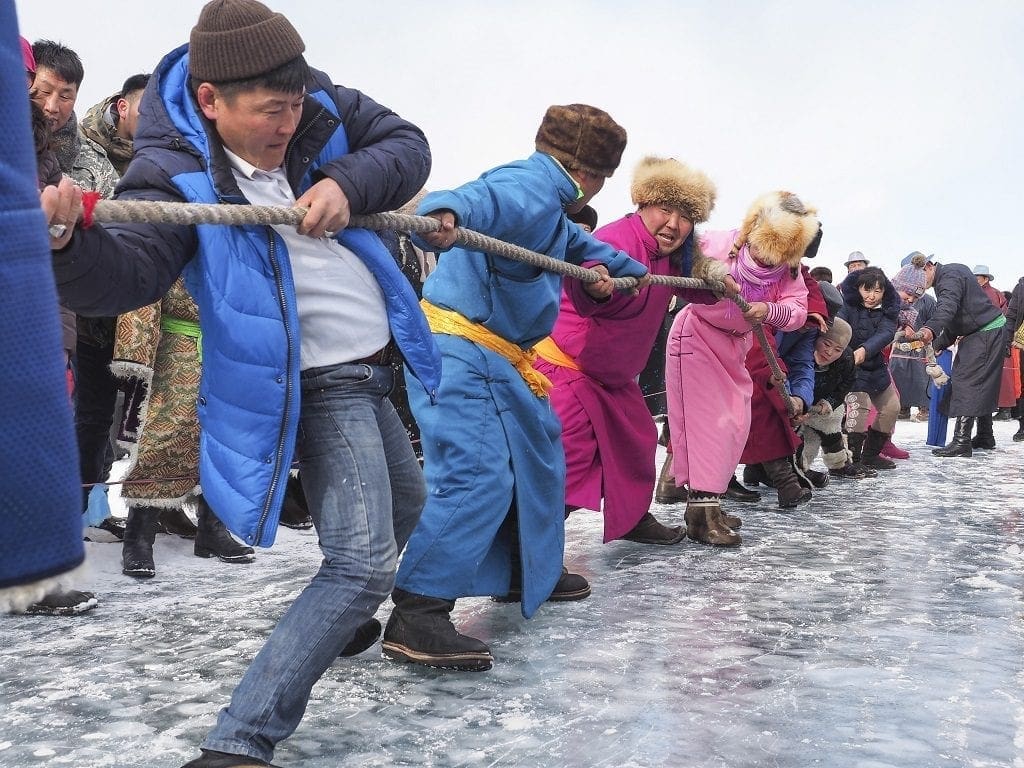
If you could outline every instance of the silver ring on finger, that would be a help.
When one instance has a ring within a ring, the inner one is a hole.
[[[48,231],[50,236],[55,239],[59,239],[65,235],[67,230],[67,226],[59,223],[57,224],[53,224],[48,227]]]

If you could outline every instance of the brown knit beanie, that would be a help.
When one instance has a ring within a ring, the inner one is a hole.
[[[578,169],[604,177],[611,177],[619,164],[627,139],[626,132],[605,112],[595,107],[583,104],[553,105],[548,108],[536,135],[536,150],[552,156],[568,169]]]
[[[189,66],[191,75],[201,81],[220,83],[247,79],[268,73],[300,56],[306,50],[303,41],[293,26],[282,14],[274,12],[256,0],[211,0],[204,7],[190,37]]]

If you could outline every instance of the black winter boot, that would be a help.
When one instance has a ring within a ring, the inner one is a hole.
[[[866,433],[855,432],[847,433],[847,443],[851,456],[851,461],[856,464],[861,462],[863,447],[866,437]]]
[[[1019,421],[1020,426],[1017,432],[1011,437],[1014,442],[1024,442],[1024,416]]]
[[[809,501],[812,497],[811,491],[802,485],[793,465],[791,455],[762,463],[761,465],[777,491],[778,503],[781,508],[792,508]]]
[[[672,471],[672,455],[668,453],[661,469],[656,487],[654,500],[658,503],[667,504],[685,502],[687,498],[687,491],[685,487],[680,488],[676,485]]]
[[[180,506],[173,508],[160,508],[158,530],[171,535],[176,535],[182,538],[194,539],[197,531],[197,527]]]
[[[646,512],[634,528],[619,538],[625,540],[645,544],[668,545],[676,544],[686,537],[685,527],[679,526],[667,526],[658,521],[650,512]]]
[[[725,495],[725,499],[747,503],[755,503],[761,501],[761,494],[748,488],[742,484],[733,476],[729,481]]]
[[[972,457],[971,433],[974,426],[974,417],[959,416],[956,420],[953,439],[947,446],[933,449],[931,454],[942,457]]]
[[[185,764],[182,768],[277,768],[277,767],[260,759],[249,756],[202,749],[202,756]]]
[[[255,555],[253,548],[240,543],[235,540],[209,506],[204,497],[198,497],[198,523],[194,546],[194,554],[198,557],[210,558],[215,557],[227,563],[252,563]]]
[[[129,508],[122,551],[122,573],[137,578],[152,578],[156,574],[153,553],[153,547],[161,513],[159,508],[141,506]]]
[[[772,481],[762,464],[745,464],[742,475],[743,479],[743,484],[749,488],[756,487],[761,484],[772,488]]]
[[[399,662],[466,671],[483,671],[491,668],[493,659],[488,646],[479,640],[459,633],[449,618],[456,601],[419,595],[395,588],[392,593],[394,608],[384,631],[382,646],[383,653]]]
[[[357,628],[352,638],[339,654],[340,657],[351,657],[363,652],[372,646],[381,635],[382,627],[379,621],[376,618],[372,617]]]
[[[285,496],[279,520],[280,525],[299,530],[306,530],[313,527],[313,521],[308,509],[308,504],[299,478],[289,475],[286,484]]]
[[[864,466],[879,470],[888,470],[897,468],[895,462],[880,455],[881,450],[889,439],[889,435],[873,428],[869,428],[864,441],[861,462]]]
[[[993,450],[996,446],[993,430],[993,416],[990,414],[985,416],[980,416],[976,418],[977,434],[971,441],[971,446],[976,449]]]

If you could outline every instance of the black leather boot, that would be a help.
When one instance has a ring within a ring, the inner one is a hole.
[[[306,530],[313,527],[313,521],[308,509],[308,504],[299,478],[289,475],[286,484],[285,496],[279,519],[280,525],[299,530]]]
[[[670,545],[678,543],[686,537],[685,527],[679,526],[667,526],[658,521],[650,512],[646,512],[634,528],[619,538],[625,540],[645,544]]]
[[[152,578],[156,574],[153,553],[153,547],[161,510],[158,508],[141,506],[130,508],[127,519],[122,551],[122,573],[137,578]]]
[[[745,464],[742,472],[743,484],[749,488],[762,484],[768,487],[772,487],[772,481],[762,464]]]
[[[1024,442],[1024,416],[1019,421],[1020,426],[1017,432],[1011,437],[1014,442]]]
[[[748,488],[742,484],[733,476],[729,481],[725,495],[725,499],[747,503],[755,503],[761,501],[761,494]]]
[[[870,427],[865,438],[862,452],[861,463],[867,467],[878,470],[888,470],[897,468],[895,462],[880,455],[881,450],[889,439],[889,435]]]
[[[974,417],[959,416],[956,420],[953,439],[946,447],[932,449],[932,454],[941,457],[968,457],[972,456],[971,434],[975,421]]]
[[[217,517],[203,497],[198,497],[198,523],[194,546],[194,554],[198,557],[210,558],[216,557],[224,562],[233,563],[250,563],[254,561],[254,549],[236,541]]]
[[[977,417],[976,421],[977,431],[976,435],[971,441],[971,446],[976,449],[993,450],[996,446],[993,430],[993,417],[990,413],[989,415]]]
[[[464,671],[482,671],[492,668],[493,658],[487,645],[479,640],[459,633],[449,618],[456,601],[419,595],[395,588],[392,593],[394,608],[384,631],[381,648],[385,654],[396,661]]]

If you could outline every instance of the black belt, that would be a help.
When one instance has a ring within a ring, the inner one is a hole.
[[[374,353],[366,357],[352,361],[351,364],[362,364],[374,366],[389,366],[391,361],[393,345],[389,342],[386,346]]]

